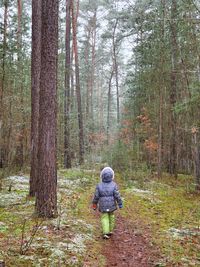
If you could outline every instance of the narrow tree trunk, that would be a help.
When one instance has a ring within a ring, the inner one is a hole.
[[[79,72],[79,61],[78,56],[77,37],[77,19],[78,14],[76,14],[76,18],[74,12],[74,7],[72,3],[72,19],[73,37],[73,45],[75,60],[75,67],[76,85],[76,92],[77,100],[78,116],[79,134],[79,163],[82,164],[84,160],[84,143],[83,124],[82,108],[81,99],[80,83]],[[78,13],[78,9],[77,7],[77,11]]]
[[[92,20],[92,24],[93,29],[92,36],[92,60],[91,73],[91,77],[90,82],[91,80],[90,87],[90,93],[91,113],[91,118],[93,128],[94,126],[94,111],[93,104],[94,98],[93,100],[94,89],[95,71],[95,59],[96,41],[96,29],[97,11],[95,8],[94,14]]]
[[[119,126],[120,118],[120,111],[119,94],[119,87],[118,70],[117,56],[116,49],[116,30],[118,22],[118,19],[116,19],[116,20],[113,31],[113,36],[112,40],[113,46],[113,62],[115,74],[116,89],[117,99],[117,122]]]
[[[166,6],[165,0],[162,0],[161,2],[162,14],[162,19],[161,38],[161,43],[160,60],[160,67],[162,71],[161,72],[161,77],[158,79],[159,83],[159,117],[158,136],[158,164],[157,169],[159,179],[160,178],[162,177],[163,155],[163,92],[164,94],[163,89],[165,86],[165,77],[164,73],[165,73],[164,69],[165,63],[165,59],[163,55],[163,54],[165,47],[165,4]]]
[[[160,89],[159,95],[160,93],[159,100],[159,122],[158,139],[158,177],[161,178],[162,176],[162,147],[163,131],[163,96],[161,91]]]
[[[111,101],[111,92],[112,80],[114,72],[112,68],[109,80],[108,89],[108,97],[107,112],[107,143],[109,146],[110,140],[110,117]]]
[[[2,76],[1,81],[0,100],[0,168],[3,168],[5,164],[5,149],[3,133],[4,129],[3,117],[4,107],[4,97],[5,79],[5,65],[7,46],[7,28],[8,10],[8,1],[6,0],[4,2],[4,16],[3,35],[3,44],[2,63]]]
[[[71,27],[70,10],[71,0],[66,0],[66,38],[65,42],[66,42],[65,46],[66,52],[65,71],[65,85],[64,112],[64,167],[67,168],[71,168],[71,158],[70,139],[70,70],[71,66],[70,59],[70,39]]]
[[[38,169],[38,133],[39,111],[39,94],[40,82],[41,60],[41,0],[33,0],[32,3],[32,43],[31,76],[31,106],[32,110],[31,115],[31,163],[30,184],[29,195],[34,197],[37,190],[38,177],[37,173]]]
[[[176,104],[177,98],[177,62],[178,58],[177,51],[177,28],[176,24],[177,12],[176,0],[172,0],[171,15],[171,67],[171,79],[170,100],[170,104],[171,108],[170,115],[170,125],[171,129],[170,136],[170,146],[169,171],[172,176],[177,177],[177,146],[176,141],[177,143],[177,137],[176,128],[177,122],[176,115],[174,109]]]
[[[39,217],[53,217],[57,215],[57,177],[56,154],[56,113],[57,103],[56,102],[57,76],[58,41],[58,0],[42,0],[42,5],[41,34],[42,38],[41,43],[41,68],[39,112],[38,159],[38,184],[36,198],[36,211]]]
[[[24,99],[23,78],[23,74],[22,55],[22,0],[17,0],[18,13],[17,22],[18,20],[17,29],[17,61],[18,61],[17,65],[17,69],[19,77],[19,80],[18,89],[20,93],[20,97],[21,117],[21,125],[19,134],[20,138],[19,137],[19,142],[16,149],[16,159],[15,161],[20,170],[22,169],[24,162],[24,136],[25,126],[24,121],[25,123],[24,108]]]
[[[200,191],[200,149],[199,145],[198,138],[197,139],[198,132],[196,128],[193,128],[192,131],[193,147],[194,166],[194,171],[196,187],[197,190]]]
[[[85,115],[86,120],[89,120],[90,106],[90,78],[91,80],[90,74],[91,76],[90,69],[89,59],[90,49],[90,43],[91,31],[91,27],[89,24],[88,29],[89,27],[88,32],[86,43],[85,54],[86,70],[87,74],[86,72],[86,88],[87,86],[86,93],[86,117]]]

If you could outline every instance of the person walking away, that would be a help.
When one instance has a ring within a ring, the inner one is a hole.
[[[101,171],[100,175],[101,181],[96,187],[93,200],[92,202],[93,204],[93,209],[96,210],[98,205],[98,208],[101,213],[101,222],[103,234],[103,238],[105,239],[109,239],[113,232],[113,231],[115,224],[115,217],[114,212],[117,208],[117,206],[121,209],[123,206],[122,200],[119,192],[117,184],[113,181],[114,179],[114,172],[111,167],[106,167]]]

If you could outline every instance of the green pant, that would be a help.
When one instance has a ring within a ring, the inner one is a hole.
[[[115,217],[113,212],[104,212],[106,213],[102,213],[101,218],[101,222],[102,226],[103,234],[108,234],[113,231],[115,224]]]

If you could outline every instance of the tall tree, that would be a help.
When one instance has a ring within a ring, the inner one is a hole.
[[[177,39],[177,5],[176,0],[172,0],[171,11],[171,77],[170,98],[170,104],[171,108],[170,115],[170,131],[171,129],[170,136],[170,144],[169,165],[169,170],[170,174],[176,177],[177,175],[177,143],[176,145],[177,139],[177,128],[176,130],[177,124],[177,120],[175,111],[175,107],[177,100],[177,70],[178,72],[177,64],[178,60]]]
[[[2,75],[1,80],[0,99],[0,168],[2,168],[4,167],[5,159],[5,149],[3,133],[3,119],[4,101],[4,97],[5,79],[5,65],[7,46],[7,27],[8,21],[7,23],[8,15],[8,0],[5,0],[4,3],[4,15],[3,34],[3,43],[2,62]]]
[[[39,132],[38,139],[39,137],[38,148],[38,160],[40,164],[38,164],[38,185],[36,197],[36,211],[39,216],[44,217],[53,217],[57,215],[57,177],[56,154],[56,111],[57,105],[56,101],[57,77],[58,37],[58,0],[42,0],[41,19],[41,34],[42,38],[41,43],[41,75],[40,84],[39,117]]]
[[[75,69],[76,89],[77,103],[78,113],[78,117],[79,135],[79,163],[82,164],[84,160],[84,141],[83,122],[82,107],[81,94],[80,85],[79,66],[78,48],[77,43],[77,20],[79,8],[79,0],[77,2],[76,16],[75,17],[74,4],[72,3],[72,18],[73,38],[73,46],[75,61]]]
[[[38,167],[38,133],[39,111],[39,94],[40,82],[41,60],[41,0],[33,0],[32,3],[32,43],[31,76],[31,105],[32,109],[31,116],[31,163],[30,184],[30,188],[29,192],[30,196],[35,196],[37,189],[37,181],[38,173],[37,175]]]
[[[70,41],[71,25],[70,12],[71,0],[66,0],[66,29],[65,50],[66,55],[65,62],[65,89],[64,96],[65,94],[64,101],[64,118],[65,116],[64,123],[64,167],[67,168],[71,168],[71,159],[70,138],[70,71],[71,67],[70,56]]]
[[[117,100],[117,122],[119,125],[120,119],[120,111],[119,94],[119,83],[118,70],[117,53],[117,45],[116,34],[116,30],[118,23],[118,18],[116,18],[116,22],[115,20],[112,36],[112,40],[113,52],[113,66],[115,73],[116,90]]]
[[[109,146],[110,138],[110,128],[111,122],[110,118],[111,106],[111,101],[112,95],[111,91],[112,85],[112,80],[114,72],[113,68],[111,68],[111,71],[108,84],[108,92],[107,97],[108,95],[107,110],[107,143]]]

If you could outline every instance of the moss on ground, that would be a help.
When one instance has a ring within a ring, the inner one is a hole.
[[[104,243],[101,237],[101,229],[98,216],[91,208],[91,202],[96,183],[99,181],[99,171],[74,169],[70,170],[60,170],[58,174],[58,182],[59,186],[58,201],[59,216],[55,219],[42,221],[30,247],[23,256],[19,254],[21,245],[25,246],[30,239],[33,231],[38,223],[37,219],[33,216],[34,210],[34,199],[30,199],[25,195],[29,193],[23,188],[15,188],[15,194],[22,197],[17,205],[9,205],[4,207],[0,207],[0,243],[2,247],[0,250],[0,260],[5,259],[7,267],[14,266],[88,266],[104,267],[106,260],[100,252]],[[122,215],[133,222],[133,227],[137,226],[137,230],[142,232],[143,228],[148,227],[152,235],[152,244],[160,248],[163,256],[160,261],[160,266],[200,266],[200,207],[199,203],[200,199],[200,195],[195,192],[192,177],[180,175],[177,180],[171,178],[166,175],[160,180],[156,179],[153,175],[147,172],[137,170],[137,172],[127,173],[127,177],[122,177],[116,173],[116,180],[119,185],[122,196],[124,199],[124,208],[121,212]],[[24,239],[22,243],[22,231],[24,223]],[[138,221],[143,223],[138,225]]]
[[[34,217],[34,199],[26,197],[28,190],[17,188],[13,191],[17,195],[24,195],[21,199],[16,198],[17,203],[9,204],[0,208],[0,241],[2,248],[0,251],[0,259],[5,261],[7,267],[14,266],[53,266],[82,266],[87,263],[87,266],[94,266],[93,263],[98,262],[99,266],[103,267],[104,258],[100,255],[101,243],[96,237],[96,231],[99,227],[96,223],[96,218],[91,211],[91,197],[93,186],[99,178],[94,171],[85,171],[76,169],[70,170],[60,170],[58,174],[58,182],[59,186],[58,195],[58,209],[59,217],[51,220],[41,220]],[[34,230],[38,227],[36,233],[33,237]],[[29,246],[32,236],[33,240]]]
[[[163,254],[162,266],[200,266],[200,252],[199,248],[200,240],[200,207],[199,203],[200,199],[200,195],[195,192],[192,183],[191,177],[187,176],[181,175],[176,180],[171,178],[166,175],[162,180],[157,180],[156,178],[146,179],[146,183],[142,183],[141,189],[149,190],[140,194],[135,190],[136,186],[140,189],[140,181],[134,179],[132,183],[128,182],[128,187],[123,192],[125,200],[125,209],[122,211],[124,216],[130,218],[130,214],[133,221],[139,218],[143,221],[143,223],[151,229],[153,238],[153,243],[160,247]]]

